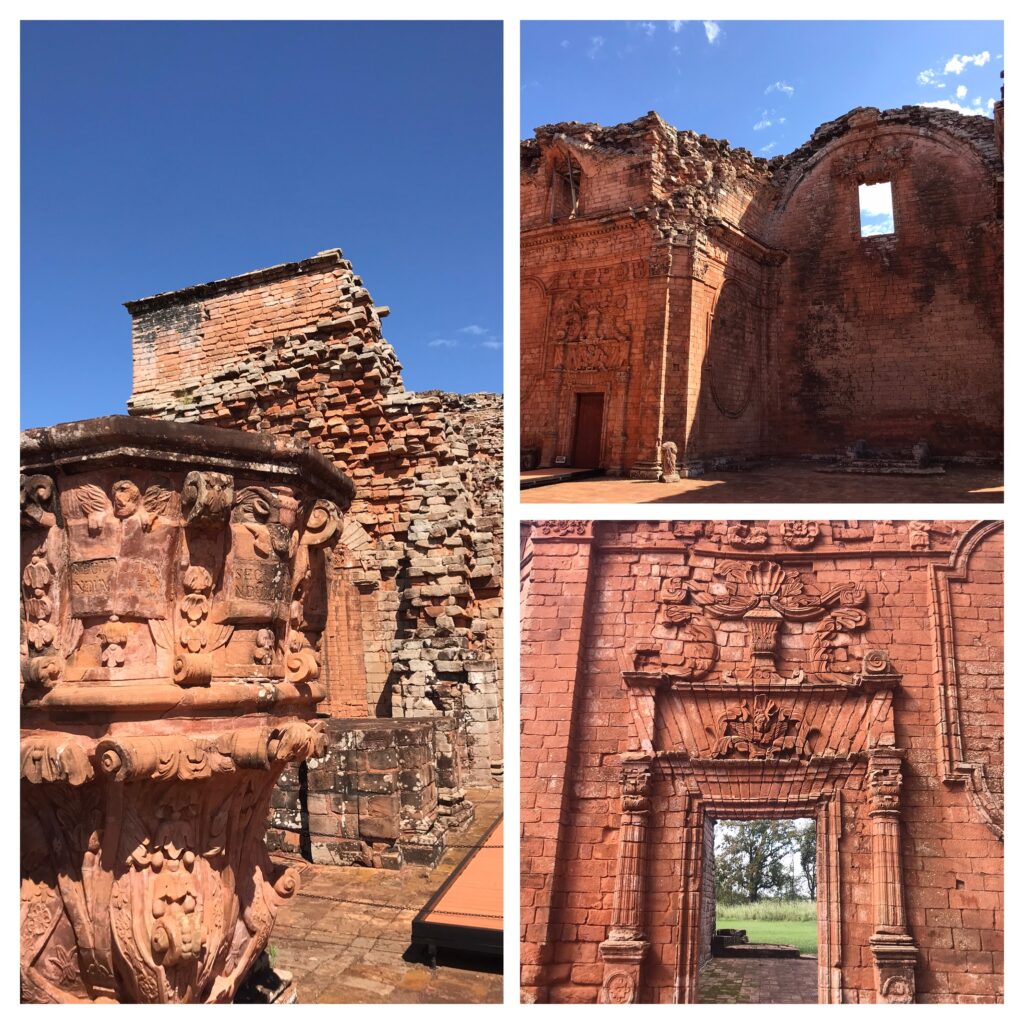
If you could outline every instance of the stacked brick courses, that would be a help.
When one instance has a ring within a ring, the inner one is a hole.
[[[521,146],[522,447],[538,451],[541,465],[575,461],[578,395],[603,396],[599,464],[611,473],[656,479],[662,471],[662,444],[676,443],[682,472],[697,475],[707,461],[831,454],[858,440],[899,449],[924,439],[940,455],[997,457],[1002,447],[1002,158],[996,130],[989,119],[918,107],[881,111],[862,107],[819,127],[805,146],[769,161],[694,132],[676,130],[654,113],[612,128],[574,122],[543,126]],[[892,181],[896,234],[860,237],[857,184]],[[555,200],[572,169],[574,214]]]
[[[717,817],[816,817],[819,837],[819,1000],[825,1002],[1000,1002],[1003,990],[1002,703],[1002,529],[997,523],[857,522],[604,523],[536,522],[524,537],[522,597],[522,986],[526,1000],[561,1002],[692,1002],[709,932],[708,825]],[[766,614],[778,632],[767,646],[754,629]],[[750,716],[765,715],[761,733],[746,724]]]
[[[331,713],[337,716],[449,717],[457,722],[465,745],[467,784],[488,786],[501,772],[501,592],[500,477],[487,469],[500,449],[500,426],[474,427],[476,441],[463,433],[459,422],[500,419],[500,397],[408,393],[402,383],[397,356],[380,331],[388,309],[377,305],[340,250],[328,250],[308,259],[125,304],[133,318],[134,386],[128,409],[135,415],[283,433],[306,440],[354,478],[357,497],[347,518],[341,557],[333,566],[331,616],[323,643]]]

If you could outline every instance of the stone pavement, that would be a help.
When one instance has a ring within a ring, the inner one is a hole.
[[[312,864],[282,857],[274,859],[299,867],[302,881],[299,893],[283,905],[269,942],[275,967],[293,973],[300,1003],[499,1003],[503,997],[500,962],[456,957],[440,951],[437,970],[430,970],[419,950],[410,949],[411,924],[414,917],[501,812],[501,790],[469,790],[466,795],[476,806],[476,819],[464,833],[450,832],[450,841],[460,847],[449,847],[435,869],[408,866],[396,871]]]
[[[1002,468],[950,466],[944,475],[915,477],[835,474],[817,473],[803,462],[783,462],[738,472],[709,472],[706,477],[669,484],[623,479],[600,478],[532,488],[521,492],[522,503],[571,502],[589,503],[792,502],[1001,502],[1003,498]]]
[[[797,959],[751,959],[713,958],[700,973],[698,991],[698,1002],[708,1004],[741,1003],[796,1004],[817,1004],[817,961],[815,957],[803,956]]]

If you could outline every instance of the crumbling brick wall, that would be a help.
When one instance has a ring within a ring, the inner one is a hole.
[[[673,128],[655,113],[612,127],[570,122],[540,127],[521,147],[521,439],[546,465],[578,459],[577,409],[580,395],[601,395],[600,465],[611,473],[657,479],[663,442],[676,442],[684,472],[699,472],[702,461],[833,452],[859,439],[896,448],[926,439],[934,451],[950,456],[997,455],[1002,449],[1002,164],[996,129],[988,119],[917,107],[885,111],[860,108],[818,128],[808,143],[787,156],[765,160],[719,140]],[[857,185],[887,180],[894,186],[896,235],[860,238]],[[575,208],[560,200],[571,167]]]
[[[488,452],[481,453],[462,433],[448,397],[406,392],[395,352],[382,335],[381,322],[388,308],[376,306],[351,265],[336,248],[303,260],[128,303],[133,322],[134,386],[129,408],[134,415],[193,421],[305,438],[352,476],[358,495],[347,518],[331,590],[345,599],[333,601],[324,649],[332,714],[407,717],[446,715],[459,722],[467,744],[467,776],[472,785],[485,785],[501,771],[500,606],[501,557],[494,497],[480,481]],[[500,414],[500,404],[477,401],[486,411]],[[362,667],[352,664],[352,651],[363,651]]]
[[[831,1002],[993,1002],[1003,998],[1002,699],[1002,526],[998,523],[874,521],[597,523],[536,522],[525,539],[522,599],[522,985],[526,1000],[694,1002],[707,927],[705,851],[710,818],[816,817],[819,837],[819,999]],[[772,642],[761,626],[775,622]]]

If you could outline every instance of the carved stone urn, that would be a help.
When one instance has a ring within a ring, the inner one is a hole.
[[[32,430],[22,435],[21,520],[21,997],[27,1002],[229,1002],[247,969],[266,946],[279,905],[296,891],[296,872],[272,865],[263,839],[271,792],[285,765],[324,751],[315,707],[325,694],[320,682],[320,638],[326,624],[326,560],[354,491],[350,480],[306,445],[286,438],[119,416]]]

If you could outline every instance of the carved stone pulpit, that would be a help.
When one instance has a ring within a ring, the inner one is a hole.
[[[319,647],[326,620],[326,561],[354,492],[351,480],[306,445],[287,438],[127,417],[110,417],[25,432],[22,436],[21,521],[21,962],[22,998],[29,1002],[229,1002],[250,965],[265,948],[279,905],[296,891],[296,872],[272,865],[263,840],[271,792],[285,765],[324,752],[316,707],[323,696]]]

